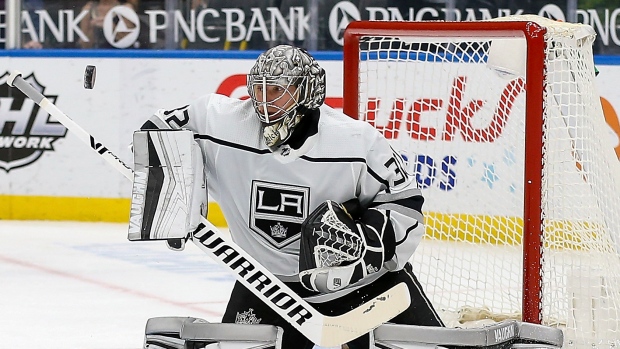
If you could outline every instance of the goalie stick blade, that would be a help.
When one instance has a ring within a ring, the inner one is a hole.
[[[370,332],[384,323],[390,320],[408,308],[411,301],[408,286],[404,283],[400,283],[390,289],[359,307],[339,316],[331,317],[326,315],[321,333],[322,337],[320,346],[329,347],[339,346],[363,335]]]
[[[388,321],[409,307],[410,300],[408,287],[403,283],[398,284],[380,295],[347,313],[336,316],[328,316],[319,312],[251,256],[232,241],[225,238],[221,232],[205,219],[201,219],[201,223],[195,232],[192,240],[198,247],[223,266],[230,270],[238,281],[275,311],[311,341],[319,346],[328,347],[339,346],[371,331],[383,323]]]

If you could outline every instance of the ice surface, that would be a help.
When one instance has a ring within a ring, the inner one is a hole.
[[[194,316],[218,323],[221,318],[234,280],[232,276],[191,243],[183,252],[168,250],[164,242],[131,242],[127,240],[126,224],[31,221],[0,221],[0,348],[33,348],[94,349],[141,348],[147,318],[161,316]]]

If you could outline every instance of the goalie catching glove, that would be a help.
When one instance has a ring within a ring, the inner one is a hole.
[[[315,209],[302,224],[300,255],[299,275],[302,285],[309,290],[325,293],[337,291],[357,282],[381,269],[384,261],[384,247],[380,236],[374,228],[367,226],[360,222],[356,222],[341,204],[331,201],[326,201]]]

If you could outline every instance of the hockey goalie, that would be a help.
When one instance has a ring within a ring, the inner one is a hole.
[[[226,218],[233,241],[321,313],[336,316],[357,307],[399,284],[405,284],[409,292],[408,308],[391,320],[396,323],[430,326],[444,326],[407,263],[424,232],[421,193],[407,171],[400,155],[392,149],[385,138],[369,124],[352,119],[324,104],[326,84],[324,70],[310,54],[296,46],[280,45],[262,53],[250,71],[247,82],[249,99],[241,100],[210,93],[186,106],[171,110],[158,110],[134,136],[135,172],[129,240],[167,240],[175,248],[179,248],[195,228],[196,216],[203,215],[206,196],[205,182],[212,198],[218,202]],[[237,322],[239,315],[251,309],[260,323],[278,326],[284,329],[282,343],[285,348],[311,348],[314,344],[244,285],[236,282],[222,320],[225,324]],[[349,344],[350,348],[370,348],[372,341],[368,334]],[[335,254],[328,253],[329,248],[344,248]],[[320,221],[328,218],[333,222],[322,226]]]
[[[347,342],[349,349],[375,348],[374,329],[383,323],[371,323],[373,316],[363,315],[380,307],[381,295],[401,284],[406,292],[406,299],[388,319],[393,325],[443,329],[443,324],[413,272],[409,261],[424,233],[422,209],[424,200],[400,154],[394,151],[382,134],[367,123],[352,119],[325,105],[325,72],[307,51],[288,45],[280,45],[261,53],[246,79],[250,99],[241,100],[209,93],[186,106],[171,110],[158,110],[134,136],[135,171],[129,240],[166,240],[173,249],[182,249],[184,242],[198,237],[197,224],[205,212],[207,192],[220,204],[234,242],[298,296],[331,321],[369,301],[377,300],[359,311],[360,318],[321,327],[321,338],[350,330],[356,321],[367,321],[368,331]],[[300,327],[309,317],[290,317],[295,311],[281,312],[294,298],[289,295],[274,302],[265,302],[276,288],[269,282],[256,282],[261,276],[249,283],[236,281],[220,325],[268,325],[282,330],[275,344],[285,348],[312,348],[315,344],[308,338],[310,330]],[[192,336],[199,336],[211,326],[198,320],[164,320],[147,325],[146,344],[156,348],[153,338],[165,340],[160,347],[209,346],[205,341],[192,342]],[[248,273],[258,266],[247,267],[244,259],[236,267]],[[226,248],[224,254],[231,260],[239,254],[236,250]],[[168,343],[160,332],[171,333],[174,345]],[[251,318],[240,316],[250,310],[255,315]]]

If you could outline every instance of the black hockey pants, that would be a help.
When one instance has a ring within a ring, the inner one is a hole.
[[[407,264],[402,270],[385,274],[374,282],[340,298],[323,303],[310,303],[321,313],[332,316],[342,314],[352,309],[382,293],[388,288],[400,282],[405,282],[410,290],[411,298],[411,304],[409,308],[390,321],[390,323],[429,326],[444,326],[434,308],[425,294],[419,282],[412,272],[411,265]],[[261,301],[240,283],[236,283],[234,287],[222,321],[226,323],[257,323],[274,325],[284,328],[282,349],[311,349],[313,344],[268,306]],[[347,344],[350,349],[366,349],[371,347],[369,335],[365,335]],[[303,297],[308,296],[308,292],[299,283],[287,284]]]

